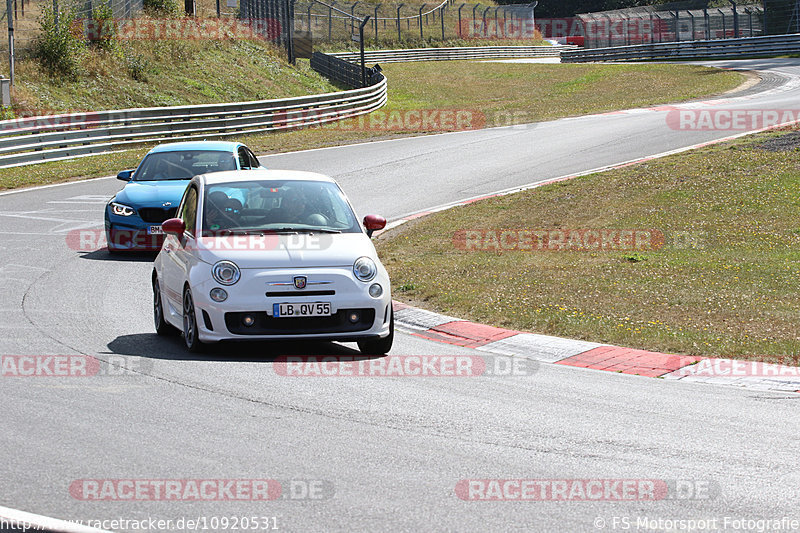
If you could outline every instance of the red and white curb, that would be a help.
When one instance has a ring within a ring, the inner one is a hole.
[[[515,356],[548,363],[650,377],[737,386],[750,389],[789,392],[800,392],[800,367],[767,364],[758,362],[676,355],[523,332],[479,324],[413,307],[399,302],[393,302],[395,323],[398,328],[425,339],[502,355]]]
[[[800,367],[749,362],[736,360],[675,355],[522,332],[478,324],[394,302],[395,320],[398,327],[422,338],[499,354],[523,357],[548,363],[675,380],[731,385],[758,390],[800,392]],[[387,225],[378,235],[418,218],[478,201],[515,193],[582,176],[625,167],[671,155],[728,141],[749,135],[797,124],[797,120],[779,124],[657,154],[491,193],[446,204],[405,215]],[[604,115],[634,114],[723,105],[739,100],[756,98],[751,96],[611,112]],[[758,94],[758,96],[786,91],[800,86],[800,77],[792,76],[789,82],[778,88]],[[580,120],[588,117],[575,117],[567,120]]]

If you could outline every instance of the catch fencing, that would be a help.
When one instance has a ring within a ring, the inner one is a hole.
[[[14,30],[15,49],[20,52],[26,52],[32,49],[33,43],[41,31],[39,20],[44,8],[53,9],[59,12],[71,11],[75,15],[75,19],[81,21],[91,19],[95,8],[108,5],[115,19],[128,19],[141,15],[143,8],[143,0],[12,0],[11,14]],[[0,40],[0,61],[7,63],[8,43],[6,32],[8,17],[7,1],[0,1],[0,20],[2,20],[3,36]]]
[[[535,29],[534,4],[493,6],[463,3],[452,0],[437,1],[416,6],[408,6],[402,3],[388,4],[357,1],[350,3],[329,3],[357,18],[371,17],[364,33],[370,43],[387,43],[429,41],[457,39],[472,40],[535,40],[541,37]],[[313,33],[314,41],[325,42],[348,42],[357,34],[358,26],[354,19],[337,13],[328,6],[318,2],[305,0],[297,3],[295,10],[295,29]]]
[[[577,15],[575,23],[578,27],[570,33],[582,35],[582,42],[571,41],[589,48],[593,48],[682,41],[722,39],[759,36],[764,34],[764,10],[761,4],[743,5],[739,4],[722,7],[706,7],[691,9],[692,2],[686,2]]]

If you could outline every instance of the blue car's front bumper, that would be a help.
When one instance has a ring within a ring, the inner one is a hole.
[[[151,233],[151,228],[160,227],[162,222],[167,219],[175,216],[176,208],[166,208],[151,206],[137,207],[133,215],[125,216],[116,215],[111,212],[111,208],[107,205],[105,211],[105,229],[107,246],[110,251],[159,251],[164,241],[164,235],[160,233]]]

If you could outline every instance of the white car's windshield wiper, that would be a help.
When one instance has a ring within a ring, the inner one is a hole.
[[[284,228],[271,229],[267,231],[278,233],[318,233],[335,234],[339,234],[342,232],[340,230],[336,230],[320,228],[313,228],[291,227],[282,227]]]
[[[262,229],[252,228],[248,229],[244,228],[239,228],[237,229],[230,229],[208,230],[215,236],[240,235],[264,235],[268,232]]]

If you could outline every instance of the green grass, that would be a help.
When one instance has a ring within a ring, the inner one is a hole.
[[[448,62],[445,69],[439,62],[388,64],[384,69],[389,81],[391,105],[399,109],[422,107],[437,109],[476,109],[485,114],[488,125],[505,125],[510,119],[514,123],[524,123],[691,99],[733,89],[743,81],[740,74],[701,67],[655,64],[633,65],[559,64],[515,64],[484,62]]]
[[[686,65],[580,65],[512,64],[477,62],[448,62],[445,69],[442,62],[386,64],[384,71],[389,81],[389,102],[386,108],[365,119],[368,126],[375,117],[407,117],[410,110],[466,110],[472,119],[467,125],[473,127],[519,124],[563,117],[681,100],[722,92],[738,85],[743,78],[737,73]],[[338,125],[288,132],[237,137],[262,154],[445,131],[454,128],[445,123],[421,128],[395,127],[361,127]],[[112,174],[119,169],[135,167],[144,152],[143,148],[121,153],[5,169],[0,169],[0,188],[10,188]],[[190,79],[184,71],[171,74],[171,85],[153,78],[153,84],[166,90],[176,84],[173,104],[206,102],[213,99],[202,93],[212,90],[224,94],[223,100],[236,100],[230,93],[239,83],[238,79],[199,77],[194,87],[184,81],[179,84],[174,81],[178,75]],[[145,96],[134,94],[137,84],[114,90],[114,80],[97,76],[95,90],[102,95],[104,107],[128,107],[132,98],[143,105]],[[77,106],[83,96],[75,86],[55,87],[45,84],[34,91],[47,101],[59,94],[64,107]],[[300,60],[296,71],[277,64],[277,79],[294,78],[300,79],[291,91],[303,92],[305,87],[325,89],[324,81],[318,88],[311,77],[304,77],[308,63]],[[238,88],[240,100],[266,96],[268,84],[262,83],[249,90]],[[164,73],[169,69],[163,65],[152,65]],[[212,45],[210,52],[223,54]],[[154,98],[157,88],[152,88],[150,98]]]
[[[380,238],[379,251],[395,286],[407,288],[394,296],[444,313],[502,327],[673,353],[726,356],[800,364],[800,294],[797,290],[800,273],[800,161],[797,156],[800,139],[783,142],[777,151],[766,151],[761,144],[784,133],[768,133],[600,174],[579,178],[512,195],[479,202],[420,219]],[[493,247],[467,250],[452,238],[457,231],[474,229],[596,229],[652,229],[664,234],[664,245],[634,250],[500,250]]]
[[[95,110],[135,107],[167,106],[279,98],[334,91],[338,89],[302,62],[295,68],[290,67],[275,48],[263,42],[243,41],[189,41],[166,40],[154,42],[131,41],[123,43],[117,52],[93,51],[85,61],[80,77],[73,82],[49,78],[33,60],[20,61],[17,68],[17,84],[14,95],[14,109],[17,113],[77,110]],[[136,79],[128,65],[133,62],[143,66],[140,79]]]

